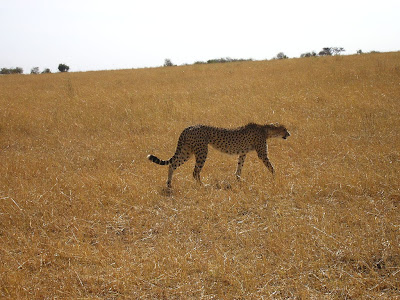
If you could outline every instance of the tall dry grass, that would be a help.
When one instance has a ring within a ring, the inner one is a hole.
[[[250,298],[347,299],[400,298],[400,52],[356,56],[296,59],[280,61],[252,62],[134,70],[0,77],[0,298],[13,298]],[[188,125],[201,123],[225,127],[241,126],[249,122],[282,122],[292,134],[287,140],[269,140],[269,156],[276,169],[275,180],[254,153],[247,156],[242,175],[243,182],[235,182],[236,157],[225,155],[211,149],[202,174],[204,186],[197,186],[192,177],[193,159],[178,169],[174,175],[172,195],[163,192],[168,170],[146,160],[146,154],[153,153],[165,159],[173,155],[179,133]]]

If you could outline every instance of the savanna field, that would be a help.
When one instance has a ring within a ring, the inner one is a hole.
[[[0,298],[11,299],[92,298],[117,299],[400,299],[400,52],[390,53],[154,68],[148,69],[31,75],[9,75],[0,77]],[[269,158],[275,168],[274,178],[254,151],[247,156],[242,173],[243,181],[237,182],[234,175],[238,157],[223,154],[210,147],[207,160],[201,174],[203,186],[198,185],[192,177],[193,158],[174,173],[171,191],[166,190],[167,167],[154,164],[145,158],[150,153],[167,160],[173,155],[179,135],[185,127],[199,123],[232,129],[249,123],[283,123],[291,133],[289,139],[269,139]]]

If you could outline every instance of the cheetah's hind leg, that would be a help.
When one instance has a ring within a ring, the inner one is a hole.
[[[189,150],[185,149],[184,149],[175,154],[171,160],[171,164],[169,165],[168,174],[167,184],[167,188],[171,188],[172,187],[171,183],[172,181],[173,172],[180,166],[186,162],[190,158],[192,154]]]
[[[208,152],[208,148],[207,145],[201,145],[203,146],[199,147],[195,153],[195,155],[196,163],[194,168],[193,175],[194,179],[199,183],[202,184],[201,182],[200,173],[205,163],[207,156]]]
[[[241,154],[238,159],[238,163],[236,172],[235,174],[238,181],[242,180],[241,179],[241,173],[245,158],[246,158],[246,154]]]

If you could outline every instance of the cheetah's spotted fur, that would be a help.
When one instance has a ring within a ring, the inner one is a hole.
[[[193,173],[194,178],[200,182],[200,172],[206,160],[209,144],[224,153],[239,155],[236,176],[239,180],[246,155],[250,151],[255,150],[259,157],[270,171],[274,174],[274,169],[267,156],[267,146],[266,139],[274,137],[281,137],[285,139],[290,135],[286,128],[282,125],[273,124],[261,125],[250,123],[242,127],[234,129],[227,129],[201,125],[191,126],[183,130],[179,138],[177,148],[175,154],[168,160],[161,160],[153,155],[149,155],[148,159],[155,163],[162,165],[169,165],[167,187],[171,187],[172,176],[175,169],[176,169],[190,158],[194,153],[196,161],[195,167]]]

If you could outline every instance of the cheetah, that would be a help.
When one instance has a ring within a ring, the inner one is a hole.
[[[235,155],[239,155],[235,176],[240,181],[242,169],[247,152],[255,150],[266,167],[274,174],[274,169],[267,156],[267,145],[266,141],[268,138],[279,137],[286,139],[290,134],[284,125],[272,124],[261,125],[252,123],[246,125],[235,129],[228,129],[202,125],[190,126],[183,130],[179,138],[175,154],[168,160],[162,160],[153,155],[148,155],[147,158],[154,163],[161,165],[169,165],[167,185],[167,188],[171,188],[171,184],[173,172],[190,158],[194,153],[196,162],[193,173],[194,179],[201,183],[200,172],[205,163],[208,151],[208,145],[224,153]]]

